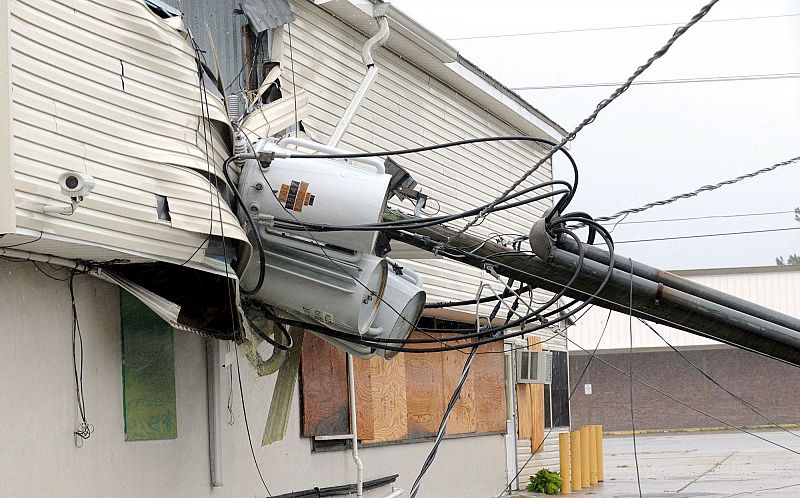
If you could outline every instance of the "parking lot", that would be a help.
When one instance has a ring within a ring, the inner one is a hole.
[[[800,497],[800,456],[757,438],[763,438],[791,449],[800,452],[800,430],[791,433],[784,431],[754,431],[755,436],[739,432],[715,432],[639,435],[636,439],[642,495],[649,497],[672,496],[688,497],[713,496],[725,497],[744,496]],[[605,482],[573,494],[573,496],[629,498],[639,496],[631,436],[606,436],[605,441]]]

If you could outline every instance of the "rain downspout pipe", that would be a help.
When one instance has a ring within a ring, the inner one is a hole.
[[[378,74],[378,68],[374,65],[373,52],[375,48],[384,44],[390,35],[388,20],[385,15],[376,17],[379,27],[379,31],[365,43],[362,49],[362,58],[367,70],[366,74],[352,100],[348,106],[330,138],[328,145],[334,147],[338,145],[362,104],[364,99],[372,86]]]
[[[356,398],[354,376],[353,356],[348,353],[347,358],[348,386],[349,394],[350,416],[350,420],[352,439],[352,457],[356,465],[357,471],[357,498],[363,498],[364,467],[358,453],[358,434],[357,425],[356,402]]]

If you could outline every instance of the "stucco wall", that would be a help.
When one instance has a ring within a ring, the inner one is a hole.
[[[28,263],[0,262],[0,375],[3,398],[0,408],[0,437],[4,443],[0,456],[0,496],[56,496],[249,497],[266,495],[256,473],[247,441],[235,373],[233,397],[235,424],[223,428],[223,488],[211,489],[209,477],[205,339],[188,333],[175,333],[175,351],[178,439],[150,442],[124,442],[118,288],[84,275],[75,277],[76,300],[84,340],[85,362],[84,383],[88,419],[96,429],[80,450],[74,446],[72,433],[78,422],[72,369],[71,314],[67,282],[48,279]],[[349,452],[339,451],[312,454],[309,440],[299,437],[299,406],[296,392],[286,440],[264,448],[259,447],[275,377],[257,378],[244,357],[240,359],[250,426],[262,470],[273,494],[355,482],[355,470]],[[445,440],[424,482],[420,497],[488,497],[504,488],[505,470],[504,436],[494,435]],[[362,449],[366,480],[397,473],[401,474],[396,486],[409,490],[431,443],[416,443]],[[383,497],[390,488],[384,487],[366,496]],[[41,264],[47,272],[62,278],[65,274]]]

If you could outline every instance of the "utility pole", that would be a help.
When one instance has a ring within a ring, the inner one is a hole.
[[[757,305],[617,255],[612,277],[593,302],[597,306],[625,313],[630,309],[634,316],[722,342],[768,355],[800,367],[800,320]],[[545,260],[533,254],[510,251],[507,247],[468,234],[463,234],[449,242],[458,232],[441,225],[390,232],[392,239],[432,252],[478,268],[492,266],[498,274],[546,291],[560,292],[574,275],[579,258],[575,253],[555,246]],[[584,300],[598,290],[609,265],[602,262],[604,251],[584,245],[586,255],[578,277],[565,293],[568,298]],[[387,209],[384,219],[394,221],[404,219],[419,220]],[[630,300],[631,286],[634,294]]]

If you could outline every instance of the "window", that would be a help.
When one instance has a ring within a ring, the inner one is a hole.
[[[568,427],[570,418],[569,407],[569,393],[567,359],[567,351],[552,351],[553,355],[553,365],[552,384],[548,385],[544,385],[544,399],[545,427]]]
[[[467,355],[463,349],[438,353],[399,354],[389,361],[377,356],[368,360],[354,359],[357,418],[359,438],[366,443],[389,442],[431,438],[435,436],[447,404],[458,381]],[[303,343],[301,372],[302,414],[302,432],[305,437],[335,436],[349,433],[349,410],[345,353],[319,337],[308,332]],[[446,435],[501,433],[506,430],[506,411],[503,343],[497,342],[482,346],[476,356],[460,397],[451,415]],[[460,329],[473,325],[424,318],[419,327],[430,327]],[[412,338],[429,337],[416,331]]]

